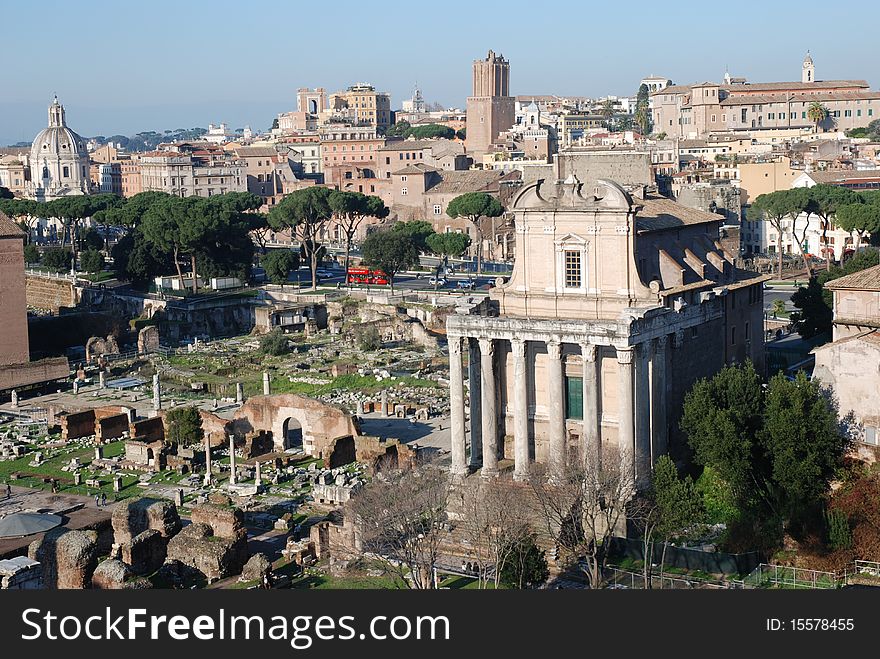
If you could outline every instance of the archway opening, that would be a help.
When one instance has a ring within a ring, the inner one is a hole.
[[[317,114],[318,111],[316,99],[311,99],[308,101],[309,109],[309,113],[313,114]]]
[[[296,448],[303,449],[303,437],[302,426],[296,418],[289,417],[284,421],[282,429],[284,449]]]

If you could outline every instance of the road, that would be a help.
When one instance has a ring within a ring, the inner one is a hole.
[[[781,299],[785,305],[786,310],[791,311],[795,310],[794,306],[791,302],[791,296],[797,289],[793,286],[766,286],[764,292],[764,310],[772,315],[774,302]]]

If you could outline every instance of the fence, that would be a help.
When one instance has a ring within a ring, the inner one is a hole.
[[[653,574],[651,580],[651,587],[657,589],[692,589],[696,588],[713,589],[736,589],[742,587],[741,582],[735,581],[723,581],[681,576],[674,576]],[[643,574],[608,565],[605,569],[607,588],[622,588],[645,589],[645,580]]]
[[[819,571],[795,567],[776,565],[771,565],[762,563],[755,568],[742,582],[745,587],[758,588],[783,588],[834,589],[841,585],[841,575],[837,573]]]

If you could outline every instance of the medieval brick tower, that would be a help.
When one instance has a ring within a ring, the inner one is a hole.
[[[469,154],[477,160],[490,150],[490,146],[498,140],[498,134],[509,129],[515,124],[515,99],[509,93],[509,62],[499,55],[490,50],[486,59],[473,61],[473,79],[472,94],[467,100],[467,108],[466,143]]]

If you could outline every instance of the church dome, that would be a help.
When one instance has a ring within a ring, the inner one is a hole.
[[[41,198],[48,198],[70,194],[89,194],[89,157],[85,140],[67,126],[64,107],[55,97],[48,111],[48,126],[35,137],[32,145],[30,157],[31,179],[35,189],[34,195]]]

